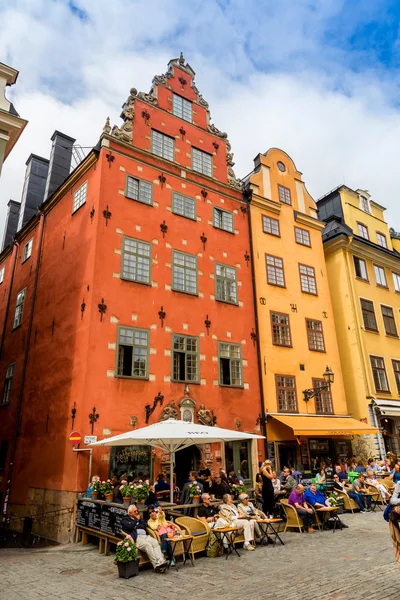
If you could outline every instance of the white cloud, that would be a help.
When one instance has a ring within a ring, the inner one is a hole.
[[[343,49],[327,43],[325,33],[345,3],[334,0],[300,0],[289,12],[281,1],[261,3],[269,9],[260,12],[261,4],[255,0],[187,2],[181,0],[157,1],[106,2],[76,1],[76,6],[88,14],[87,20],[80,21],[61,0],[55,2],[20,0],[10,8],[0,10],[2,33],[0,52],[3,61],[20,70],[20,77],[10,94],[18,111],[30,123],[4,166],[0,182],[0,228],[5,216],[7,200],[20,198],[26,160],[31,152],[49,157],[52,132],[57,129],[76,138],[83,147],[97,143],[106,116],[110,115],[112,123],[119,123],[120,108],[132,86],[147,92],[154,75],[164,72],[168,61],[182,50],[197,74],[197,85],[209,103],[215,125],[228,132],[235,155],[237,176],[244,176],[252,169],[254,156],[273,146],[281,147],[292,156],[312,195],[316,198],[344,181],[351,187],[368,189],[374,198],[388,208],[388,220],[400,229],[400,209],[397,202],[398,175],[397,152],[400,129],[400,108],[394,103],[398,96],[398,77],[376,69],[371,61],[356,72],[350,70],[350,55]]]

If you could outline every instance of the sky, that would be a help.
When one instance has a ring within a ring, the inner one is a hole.
[[[120,109],[132,86],[147,93],[154,75],[164,73],[171,58],[178,57],[181,50],[196,74],[196,85],[210,106],[212,121],[219,129],[228,132],[235,158],[235,175],[243,177],[252,170],[254,157],[272,147],[282,148],[292,157],[314,200],[343,183],[354,189],[367,189],[375,201],[387,207],[386,220],[399,231],[400,221],[398,150],[400,141],[400,2],[396,0],[145,0],[17,0],[0,0],[0,61],[20,70],[17,84],[7,89],[7,97],[29,124],[4,165],[0,180],[0,237],[3,231],[8,199],[20,200],[26,161],[31,152],[49,158],[52,132],[57,129],[75,138],[82,147],[93,147],[99,139],[106,117],[110,116],[111,124],[120,124]]]

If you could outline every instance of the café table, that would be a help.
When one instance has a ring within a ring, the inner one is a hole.
[[[271,519],[257,519],[256,522],[260,524],[264,524],[266,525],[265,529],[260,526],[263,536],[262,541],[269,537],[273,538],[273,546],[275,546],[278,539],[283,546],[284,543],[279,535],[279,533],[274,525],[275,524],[283,522],[283,519],[279,518],[273,518]]]
[[[189,559],[193,567],[194,567],[193,559],[190,553],[191,548],[193,540],[193,535],[175,535],[174,537],[168,538],[168,542],[171,544],[172,556],[175,560],[174,566],[177,571],[179,570],[177,565],[176,558],[175,554],[176,554],[177,545],[182,542],[183,548],[183,552],[182,557],[183,561],[183,565],[185,565],[188,557]]]
[[[237,536],[239,531],[239,527],[230,526],[222,528],[213,528],[212,531],[215,534],[216,542],[219,546],[222,552],[224,551],[224,540],[227,545],[227,549],[226,560],[234,551],[240,558],[240,555],[235,546],[235,540]]]
[[[334,523],[333,532],[334,533],[338,525],[341,530],[342,528],[342,524],[337,514],[338,508],[337,506],[330,506],[332,507],[318,508],[316,510],[322,517],[322,530],[327,530],[327,524],[330,519],[333,519]]]

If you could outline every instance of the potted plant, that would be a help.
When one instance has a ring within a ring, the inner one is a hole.
[[[144,504],[148,496],[150,484],[149,480],[146,480],[144,483],[141,479],[138,484],[134,485],[133,494],[134,499],[137,504]]]
[[[130,535],[127,535],[124,541],[117,542],[116,553],[116,557],[115,561],[118,567],[119,578],[129,578],[137,575],[139,567],[139,560],[137,548],[135,543]]]
[[[101,485],[100,486],[100,490],[101,496],[105,498],[106,502],[107,502],[111,503],[113,499],[113,487],[109,478],[107,481],[102,481]]]
[[[196,480],[190,485],[189,490],[189,496],[193,503],[199,503],[201,495],[201,489]]]
[[[100,478],[96,476],[94,476],[92,480],[91,487],[91,497],[93,500],[97,500],[100,492]]]
[[[335,492],[331,492],[331,493],[328,498],[330,507],[337,507],[337,511],[339,514],[343,513],[343,507],[344,505],[342,497],[341,497]]]
[[[120,489],[123,500],[125,506],[129,506],[131,504],[131,500],[133,493],[134,489],[134,485],[133,484],[129,484],[126,480],[122,480],[121,483]]]
[[[246,487],[242,484],[238,483],[239,484],[231,484],[231,490],[236,500],[238,498],[240,494],[245,493],[247,493],[247,491]]]

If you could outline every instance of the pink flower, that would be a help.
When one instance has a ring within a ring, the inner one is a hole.
[[[139,483],[142,483],[142,480],[139,480]]]
[[[105,483],[105,481],[102,481],[103,486]]]
[[[150,483],[148,479],[145,481],[146,485],[150,485]]]
[[[142,485],[138,485],[137,488],[139,489],[143,487]]]
[[[126,539],[131,540],[132,540],[132,536],[131,535],[127,535],[126,538]]]
[[[130,552],[131,550],[130,546],[129,548],[128,546],[127,551]]]
[[[129,543],[127,541],[126,543],[125,541],[124,546],[128,548],[129,547]]]
[[[121,546],[122,545],[122,541],[118,542],[117,546]]]
[[[129,488],[134,489],[134,486],[132,485],[129,486],[131,487]]]

